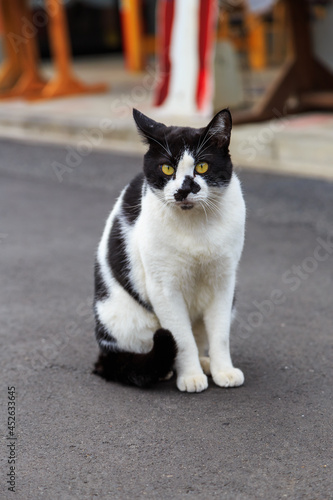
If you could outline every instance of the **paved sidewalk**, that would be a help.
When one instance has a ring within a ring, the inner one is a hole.
[[[160,111],[152,108],[152,91],[157,79],[154,65],[148,66],[146,73],[131,74],[125,71],[122,59],[112,58],[98,58],[91,60],[75,61],[75,72],[86,82],[105,82],[110,84],[110,91],[105,94],[74,97],[49,101],[30,103],[18,100],[0,102],[0,137],[10,137],[26,140],[34,140],[70,144],[77,150],[83,142],[97,149],[117,150],[135,153],[144,149],[136,132],[131,113],[133,106],[167,124],[182,124],[200,127],[207,123],[207,119],[199,118],[181,120],[161,115]],[[252,125],[234,126],[231,148],[234,163],[243,167],[274,172],[327,179],[333,179],[333,114],[315,113],[291,117],[281,116],[276,112],[276,120]],[[245,93],[248,98],[258,99],[275,75],[276,70],[244,76]],[[47,75],[51,74],[50,68],[46,65],[44,70]]]

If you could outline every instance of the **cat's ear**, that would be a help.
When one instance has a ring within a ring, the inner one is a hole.
[[[152,140],[155,141],[156,134],[158,135],[162,128],[167,128],[164,124],[157,122],[150,118],[145,115],[133,107],[133,117],[136,124],[138,130],[140,134],[146,143],[148,143]]]
[[[218,147],[229,147],[232,125],[232,118],[229,109],[223,109],[215,115],[211,121],[204,130],[204,134],[206,137],[210,137],[212,141],[216,143]]]

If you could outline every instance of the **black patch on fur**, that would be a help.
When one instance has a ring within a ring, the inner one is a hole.
[[[93,373],[109,381],[117,381],[125,384],[134,385],[141,387],[147,387],[165,377],[172,369],[176,357],[177,351],[176,343],[170,331],[163,329],[158,329],[154,335],[154,344],[152,349],[149,353],[143,354],[124,352],[115,352],[101,353],[94,367]]]
[[[126,243],[122,231],[120,219],[116,217],[113,223],[108,242],[108,262],[112,270],[113,275],[118,282],[135,300],[149,311],[152,312],[152,307],[143,300],[134,288],[129,277],[129,272],[128,257],[126,251]]]
[[[133,115],[140,134],[150,147],[144,157],[144,173],[149,184],[152,188],[162,190],[166,184],[173,176],[165,176],[161,170],[161,165],[167,164],[176,169],[179,161],[187,149],[195,159],[195,164],[204,161],[208,163],[210,169],[204,174],[198,174],[194,171],[194,176],[201,175],[210,186],[221,187],[229,183],[232,173],[232,164],[229,152],[229,147],[232,124],[231,115],[227,108],[216,114],[206,128],[197,129],[186,127],[168,127],[145,116],[137,110],[133,110]]]
[[[94,293],[95,301],[100,300],[102,300],[108,297],[108,291],[106,286],[103,280],[101,272],[99,263],[95,260],[94,273],[94,277],[95,289]]]
[[[102,323],[101,323],[96,314],[95,315],[95,336],[100,348],[102,352],[106,353],[110,351],[110,348],[108,350],[105,346],[101,345],[101,340],[107,341],[111,343],[110,346],[113,344],[113,348],[116,349],[117,342],[115,338],[111,335],[108,332]]]
[[[194,180],[192,176],[186,175],[181,188],[176,192],[174,196],[175,200],[180,202],[181,201],[185,200],[188,195],[188,194],[193,193],[195,194],[199,192],[201,188],[198,183],[197,184]]]
[[[144,175],[145,174],[141,173],[135,177],[128,186],[124,194],[123,198],[122,211],[128,223],[134,224],[140,214],[141,210],[142,187],[144,180]]]

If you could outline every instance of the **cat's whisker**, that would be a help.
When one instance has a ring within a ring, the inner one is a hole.
[[[203,149],[199,151],[201,152],[197,152],[198,157],[202,157],[204,152],[209,148],[209,144]],[[204,155],[205,157],[209,155],[207,154]]]
[[[203,139],[202,140],[201,142],[200,140],[197,148],[197,152],[199,152],[202,146],[205,142],[206,138],[209,133],[209,129],[207,132],[206,130],[206,133]]]
[[[203,140],[202,143],[199,144],[196,152],[198,153],[196,154],[200,154],[202,151],[203,146],[215,135],[219,132],[220,132],[220,129],[217,129],[212,132],[208,130],[205,135]]]
[[[164,138],[166,144],[167,150],[170,156],[171,159],[172,155],[169,145],[168,141],[165,135]]]
[[[206,206],[210,211],[217,215],[222,215],[222,209],[219,203],[215,203],[212,199],[207,199],[206,201],[205,199]]]
[[[166,152],[169,158],[171,159],[172,156],[170,150],[169,150],[159,141],[155,138],[146,134],[146,136],[147,138],[152,140],[162,147]]]
[[[196,153],[198,155],[202,155],[203,152],[209,148],[209,142],[211,139],[218,131],[213,132],[215,133],[209,135],[207,138],[200,146],[197,150]],[[207,146],[204,148],[205,144]]]
[[[167,207],[168,207],[173,204],[173,200],[169,200],[165,198],[165,197],[158,194],[157,195],[156,193],[157,197],[162,204],[164,208]]]
[[[221,205],[221,201],[217,199],[218,200],[216,200],[212,198],[208,200],[209,204],[220,212],[221,212],[222,208]]]
[[[206,220],[206,222],[208,222],[208,218],[207,211],[206,211],[204,202],[200,200],[199,203],[200,205],[203,209],[205,214]]]
[[[207,158],[205,157],[211,156],[215,156],[211,153],[206,153],[204,156],[204,158],[202,158],[202,151],[200,155],[198,158],[198,162],[203,161],[205,161],[203,160]],[[208,145],[207,148],[206,147],[203,151],[207,150],[208,149]]]
[[[142,205],[141,202],[137,204],[133,204],[133,206],[131,203],[130,209],[133,210],[131,209],[141,208]]]

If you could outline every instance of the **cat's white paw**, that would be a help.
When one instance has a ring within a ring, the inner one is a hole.
[[[200,373],[195,375],[179,376],[177,379],[177,386],[180,391],[193,392],[201,392],[206,389],[207,389],[208,385],[208,380],[206,375]]]
[[[210,364],[210,358],[207,356],[203,356],[199,358],[202,369],[207,376],[209,376],[211,375]]]
[[[229,368],[222,371],[218,371],[212,374],[213,379],[215,383],[219,386],[224,387],[234,387],[241,386],[244,382],[244,374],[240,369],[236,368]]]

